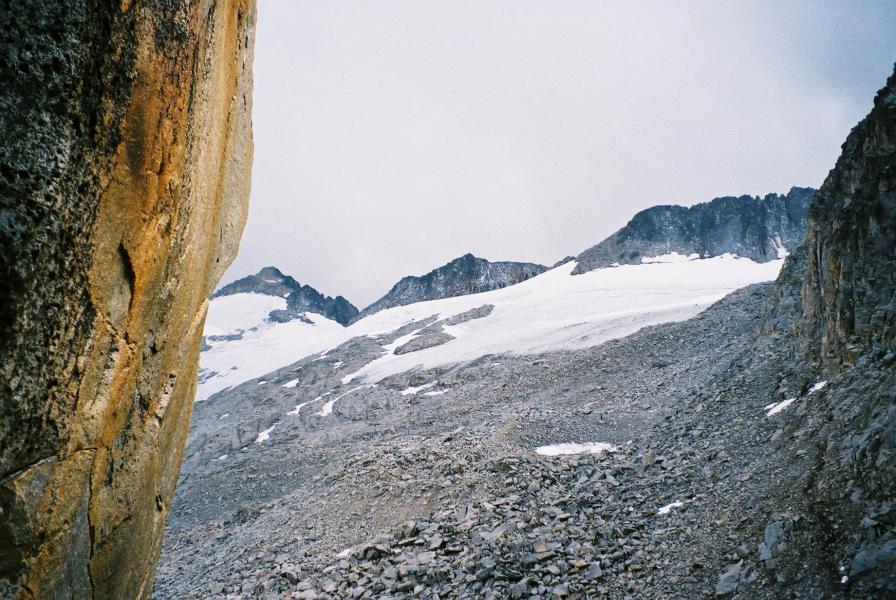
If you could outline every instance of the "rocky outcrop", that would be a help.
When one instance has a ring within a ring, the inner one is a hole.
[[[298,283],[293,277],[283,274],[277,267],[263,267],[257,274],[245,277],[224,286],[213,295],[218,297],[240,293],[256,293],[282,297],[287,300],[287,307],[282,310],[271,311],[270,320],[283,322],[303,318],[304,312],[312,312],[322,315],[343,325],[347,325],[359,312],[357,308],[342,296],[334,298],[322,294],[312,287]]]
[[[689,207],[663,205],[651,207],[636,214],[627,225],[605,240],[576,257],[577,265],[572,273],[579,274],[615,264],[640,264],[642,259],[676,252],[687,256],[695,253],[703,257],[732,253],[761,262],[777,259],[786,252],[791,252],[802,242],[805,232],[807,214],[815,189],[794,187],[786,195],[770,194],[763,198],[748,196],[719,198]]]
[[[806,274],[802,289],[803,304],[810,336],[819,340],[824,366],[836,370],[855,363],[858,353],[881,353],[892,347],[896,333],[896,192],[896,74],[877,95],[871,113],[853,129],[843,146],[842,154],[820,190],[812,206],[806,240]]]
[[[384,296],[363,310],[357,318],[361,318],[388,308],[424,301],[473,294],[502,288],[519,283],[547,271],[546,266],[531,263],[509,262],[491,262],[468,253],[422,276],[408,276],[403,278]]]
[[[766,547],[763,560],[779,570],[815,574],[825,596],[842,591],[853,597],[890,597],[896,593],[896,521],[892,508],[896,487],[896,301],[896,73],[875,97],[873,110],[849,134],[836,165],[821,186],[810,209],[805,243],[788,259],[774,287],[758,342],[775,344],[776,379],[771,383],[795,398],[794,414],[776,436],[787,466],[802,474],[799,481],[781,482],[772,498],[801,516],[801,523],[788,535],[800,543],[789,543],[777,553]],[[819,379],[828,382],[822,388],[811,383]]]
[[[221,287],[213,294],[213,298],[241,293],[256,293],[286,298],[300,286],[292,277],[285,275],[275,267],[269,266],[261,269],[258,273],[244,277]]]
[[[197,1],[126,0],[118,3],[22,0],[0,10],[0,132],[0,399],[0,597],[147,598],[182,457],[195,392],[199,346],[208,296],[235,253],[246,216],[251,158],[251,66],[254,14],[253,0]]]

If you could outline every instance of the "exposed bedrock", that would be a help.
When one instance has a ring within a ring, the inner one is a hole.
[[[875,97],[873,111],[852,130],[842,148],[842,154],[820,190],[811,209],[806,239],[807,265],[802,291],[806,317],[820,343],[823,364],[830,369],[838,370],[844,366],[853,365],[861,353],[882,354],[892,348],[896,333],[896,168],[896,72]]]
[[[355,321],[385,309],[419,302],[479,293],[511,286],[536,276],[548,270],[546,266],[537,264],[505,261],[493,262],[466,254],[422,276],[406,276],[394,285],[387,294],[361,311],[353,320]]]
[[[760,262],[776,259],[793,250],[802,242],[805,233],[807,213],[816,190],[794,187],[786,195],[770,194],[763,198],[747,196],[735,197],[723,197],[689,207],[665,205],[655,206],[639,212],[621,229],[605,240],[581,253],[576,259],[578,263],[573,273],[579,274],[616,264],[640,264],[643,259],[673,252],[685,255],[698,254],[704,257],[732,253]]]
[[[896,260],[896,72],[875,97],[873,109],[851,132],[842,147],[842,154],[817,193],[810,209],[805,242],[787,261],[775,285],[763,328],[765,334],[781,346],[782,374],[778,390],[792,389],[799,395],[795,418],[782,428],[780,437],[802,440],[811,450],[802,450],[808,461],[793,452],[787,460],[803,469],[799,483],[780,487],[780,497],[808,517],[802,527],[811,543],[795,545],[786,553],[787,561],[805,571],[815,570],[828,576],[829,591],[843,588],[853,597],[892,597],[896,592],[896,520],[891,509],[896,492]],[[820,378],[831,381],[828,392],[810,383]]]
[[[0,597],[43,598],[119,598],[148,596],[183,452],[195,391],[199,345],[209,294],[236,253],[247,210],[251,157],[251,71],[254,1],[124,0],[120,2],[21,0],[0,8],[0,321]]]

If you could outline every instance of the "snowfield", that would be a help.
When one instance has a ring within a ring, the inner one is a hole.
[[[197,389],[196,401],[204,400],[215,393],[266,374],[310,354],[320,351],[322,345],[330,347],[324,340],[339,339],[345,328],[336,322],[314,313],[305,313],[313,325],[297,320],[281,323],[269,323],[264,320],[268,313],[264,313],[250,329],[244,331],[241,339],[228,341],[206,341],[212,348],[200,353],[200,383]],[[209,310],[209,321],[217,309],[217,301],[242,296],[261,296],[265,298],[273,298],[260,294],[239,294],[211,300]],[[227,327],[219,316],[215,315],[219,331]],[[219,335],[210,333],[206,326],[205,335]]]
[[[251,307],[239,308],[237,298],[259,294],[242,294],[214,299],[210,303],[206,335],[219,335],[228,328],[246,330],[240,340],[209,342],[213,347],[201,354],[202,377],[196,400],[203,400],[217,392],[261,376],[313,354],[322,354],[354,337],[390,333],[407,324],[436,314],[441,320],[489,304],[495,306],[489,315],[443,329],[456,338],[437,346],[397,355],[391,351],[412,338],[412,334],[384,347],[384,355],[344,378],[344,383],[374,383],[390,375],[421,368],[440,367],[469,361],[491,354],[531,354],[557,350],[585,348],[628,335],[648,325],[688,319],[731,292],[746,285],[776,279],[784,259],[761,263],[729,255],[703,259],[692,256],[669,255],[645,260],[643,264],[605,268],[574,276],[570,275],[577,262],[570,262],[514,286],[487,292],[396,307],[368,316],[348,327],[309,312],[313,325],[297,321],[273,323],[264,322],[264,300],[252,298]],[[283,298],[261,297],[284,303]]]
[[[209,309],[203,333],[206,336],[233,335],[260,325],[271,311],[286,308],[287,304],[285,298],[255,293],[241,293],[212,299],[209,304]]]

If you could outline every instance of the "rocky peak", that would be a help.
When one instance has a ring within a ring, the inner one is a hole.
[[[302,286],[291,277],[285,275],[277,268],[272,266],[262,267],[258,273],[244,277],[222,287],[214,293],[212,297],[218,297],[240,293],[256,293],[286,298],[294,291]]]
[[[794,187],[786,195],[770,194],[763,198],[751,196],[723,197],[689,207],[666,205],[655,206],[637,213],[627,225],[602,242],[580,254],[574,275],[615,264],[639,264],[643,258],[676,252],[685,255],[698,254],[703,257],[732,253],[761,262],[777,259],[794,250],[803,239],[809,206],[815,193],[815,189]]]
[[[547,267],[539,264],[503,261],[492,262],[468,253],[422,276],[406,276],[393,286],[387,294],[363,310],[357,318],[363,317],[394,306],[401,306],[418,302],[465,295],[484,292],[505,287],[519,283],[546,271]]]
[[[277,267],[271,266],[265,266],[258,272],[257,276],[265,279],[271,281],[280,281],[284,280],[287,276],[282,273]]]
[[[301,284],[275,267],[268,266],[263,268],[257,273],[237,280],[220,288],[212,297],[218,297],[242,293],[255,293],[281,297],[287,300],[286,309],[272,311],[269,317],[272,321],[283,322],[303,318],[305,312],[316,312],[345,326],[358,314],[358,309],[342,296],[333,298],[322,294],[310,286]]]

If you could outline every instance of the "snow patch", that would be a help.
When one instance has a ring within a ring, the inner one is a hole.
[[[413,338],[419,333],[420,329],[418,329],[409,334],[404,335],[399,337],[395,340],[388,344],[382,345],[382,348],[389,354],[393,354],[396,349],[402,346],[408,342]]]
[[[269,439],[271,433],[280,422],[275,422],[271,427],[263,431],[259,432],[254,442],[256,444],[261,444]]]
[[[674,251],[670,253],[653,257],[641,257],[641,264],[663,264],[684,262],[696,260],[700,259],[700,254],[695,253],[685,256]]]
[[[330,415],[336,402],[346,396],[354,392],[362,389],[376,387],[373,385],[362,385],[356,387],[325,403],[319,412],[315,413],[319,416],[324,417]]]
[[[438,382],[432,382],[420,386],[414,387],[412,386],[400,391],[400,395],[404,396],[417,394],[419,391],[435,386]]]
[[[197,389],[196,401],[202,401],[216,393],[284,367],[306,356],[334,346],[327,341],[343,335],[344,326],[321,315],[309,312],[304,314],[313,322],[311,324],[296,320],[280,323],[265,322],[254,329],[243,333],[241,339],[213,343],[212,348],[200,354],[200,367],[218,374],[200,383]],[[224,298],[213,300],[211,304]]]
[[[564,443],[537,447],[535,450],[539,455],[550,456],[571,455],[588,453],[593,454],[598,454],[604,452],[611,452],[615,450],[616,446],[607,443],[595,442],[590,443]]]
[[[808,391],[807,395],[810,394],[820,391],[825,388],[828,382],[826,381],[822,381],[817,383]]]
[[[777,256],[778,259],[782,259],[786,258],[790,254],[787,250],[781,241],[780,237],[776,235],[773,241]]]
[[[425,396],[435,396],[444,394],[448,392],[448,390],[442,390],[432,391],[424,393]]]
[[[658,514],[662,515],[670,513],[673,508],[678,508],[683,507],[684,503],[680,501],[675,501],[671,503],[661,507],[657,511]]]
[[[765,408],[769,417],[779,413],[789,407],[798,398],[790,398],[780,402],[771,404],[765,407]]]
[[[285,299],[278,297],[254,293],[241,293],[215,298],[210,301],[203,334],[208,336],[231,335],[257,327],[264,323],[269,313],[274,310],[285,309],[287,305]]]
[[[324,396],[319,396],[313,400],[303,402],[295,406],[293,410],[286,412],[285,414],[290,416],[294,416],[298,415],[300,411],[303,407],[307,405],[321,400]]]
[[[376,382],[393,375],[418,369],[432,369],[471,361],[489,354],[532,354],[560,350],[574,350],[593,346],[629,335],[646,326],[691,318],[732,291],[748,284],[775,279],[784,261],[761,263],[728,255],[699,260],[623,266],[612,269],[599,269],[572,277],[575,260],[518,284],[479,294],[419,303],[379,312],[360,320],[351,327],[375,329],[391,321],[394,329],[401,326],[408,317],[423,319],[437,312],[444,319],[488,303],[495,306],[491,315],[444,329],[456,338],[440,345],[401,355],[387,354],[367,364],[342,381]]]
[[[281,387],[286,388],[295,388],[299,381],[299,379],[293,379],[282,385]]]

